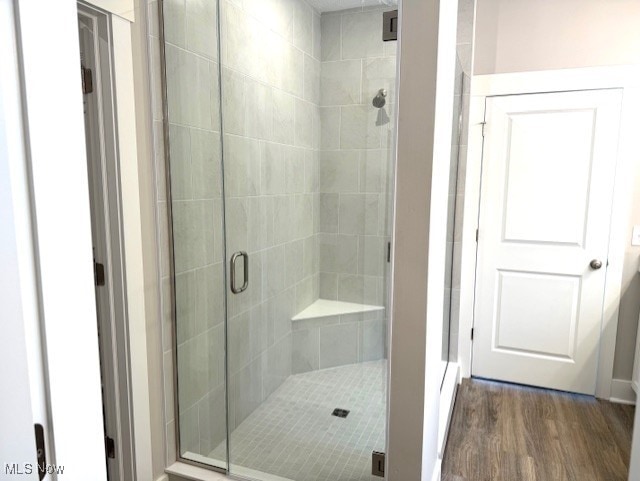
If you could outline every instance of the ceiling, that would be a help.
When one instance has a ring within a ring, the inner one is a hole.
[[[344,10],[364,6],[374,6],[378,5],[385,6],[397,6],[397,0],[307,0],[309,4],[310,4],[320,12],[324,12]]]

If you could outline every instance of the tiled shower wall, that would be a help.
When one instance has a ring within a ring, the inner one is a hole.
[[[321,122],[319,247],[320,251],[320,298],[383,306],[386,300],[385,269],[389,227],[388,194],[391,190],[393,117],[394,112],[397,42],[382,42],[382,12],[388,9],[362,7],[337,12],[323,13],[321,17],[322,36],[320,82]],[[380,89],[387,90],[386,105],[381,109],[373,108],[372,101]]]
[[[182,450],[203,454],[214,448],[225,437],[224,412],[225,399],[224,372],[224,247],[222,235],[222,200],[220,122],[218,99],[218,64],[215,25],[216,18],[215,3],[169,0],[164,2],[165,14],[165,44],[171,168],[170,173],[174,240],[175,306],[178,320],[176,328],[179,389],[178,396]]]
[[[164,4],[172,200],[176,281],[179,399],[182,450],[207,456],[225,438],[224,385],[224,256],[221,145],[224,150],[227,258],[235,251],[248,251],[250,262],[250,286],[243,294],[231,296],[228,308],[231,429],[235,427],[291,374],[291,317],[319,297],[317,241],[318,206],[319,86],[320,16],[302,0],[237,2],[224,1],[221,5],[223,37],[222,57],[224,130],[220,126],[216,17],[216,2],[165,0]],[[157,2],[150,2],[150,46],[152,65],[159,233],[161,239],[163,291],[163,334],[168,448],[167,461],[175,460],[174,445],[171,315],[168,246],[168,217],[166,200],[162,121],[160,54]]]
[[[396,72],[396,41],[382,42],[382,12],[389,8],[360,8],[321,14],[321,62],[320,70],[321,134],[319,174],[319,246],[320,298],[386,307],[388,265],[386,257],[391,215],[389,194],[392,190],[393,153],[392,144]],[[293,322],[293,372],[298,373],[359,362],[383,359],[386,353],[386,315],[384,311],[336,316]],[[380,89],[386,89],[386,105],[380,111],[371,104]]]
[[[227,247],[227,259],[236,251],[248,251],[250,262],[250,280],[248,289],[243,293],[229,296],[228,329],[230,429],[234,429],[291,375],[291,318],[317,299],[319,287],[317,246],[318,196],[318,149],[320,141],[319,84],[320,16],[304,0],[247,0],[240,2],[223,0],[221,5],[223,86],[222,98]]]
[[[165,31],[172,171],[165,171],[158,2],[149,1],[149,28],[161,276],[167,464],[175,461],[175,435],[168,208],[165,181],[171,175],[176,281],[176,309],[181,320],[177,329],[180,390],[179,398],[183,449],[206,456],[225,437],[223,368],[224,364],[223,281],[224,257],[221,148],[224,153],[227,242],[229,251],[246,250],[250,258],[250,286],[246,293],[232,297],[229,312],[231,430],[252,412],[291,372],[291,317],[319,297],[385,305],[385,246],[390,218],[386,194],[392,185],[390,152],[395,76],[395,42],[381,43],[381,12],[368,9],[326,15],[326,23],[304,0],[222,0],[223,130],[220,125],[216,19],[215,2],[194,0],[164,0],[165,16],[173,20]],[[379,319],[363,333],[376,353],[383,347],[384,321]],[[372,108],[371,100],[380,87],[388,90],[385,112]],[[349,65],[344,80],[340,67]]]

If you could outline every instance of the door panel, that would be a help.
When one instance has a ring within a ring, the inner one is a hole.
[[[494,97],[487,99],[477,279],[473,374],[478,376],[594,395],[609,234],[609,228],[619,124],[621,92],[611,90]],[[599,260],[605,265],[600,270],[590,267],[591,260]]]
[[[527,112],[511,114],[509,120],[509,143],[506,164],[507,173],[505,190],[507,194],[504,225],[504,240],[514,242],[583,245],[585,232],[588,195],[592,164],[591,145],[588,139],[593,139],[593,132],[595,111],[589,109],[576,112],[571,111]],[[542,143],[538,133],[544,132],[545,138]]]
[[[534,273],[498,271],[497,303],[494,345],[496,349],[504,352],[523,353],[571,360],[574,354],[576,325],[578,317],[578,309],[580,282],[579,277]],[[554,335],[548,336],[551,331]]]

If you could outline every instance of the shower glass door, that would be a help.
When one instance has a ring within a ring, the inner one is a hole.
[[[371,453],[385,450],[386,401],[386,283],[391,140],[395,75],[395,45],[382,42],[382,9],[359,8],[346,11],[322,12],[304,0],[247,0],[243,2],[221,1],[222,128],[227,256],[237,283],[227,291],[228,317],[229,472],[261,480],[266,474],[292,480],[371,480]],[[380,96],[380,109],[373,106],[375,96]]]
[[[389,254],[394,156],[396,41],[382,42],[383,11],[394,9],[377,0],[353,2],[358,8],[324,11],[331,2],[311,0],[163,0],[169,143],[169,162],[175,274],[179,457],[185,460],[218,467],[245,478],[302,481],[373,480],[372,452],[385,452]]]

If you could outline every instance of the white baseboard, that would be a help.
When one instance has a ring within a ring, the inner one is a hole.
[[[635,405],[636,403],[636,394],[633,388],[632,381],[629,380],[613,379],[611,385],[611,392],[610,401],[616,403]]]
[[[451,419],[453,411],[457,389],[460,382],[460,366],[456,363],[450,363],[447,369],[440,396],[440,407],[438,433],[438,456],[441,460],[443,457]]]

